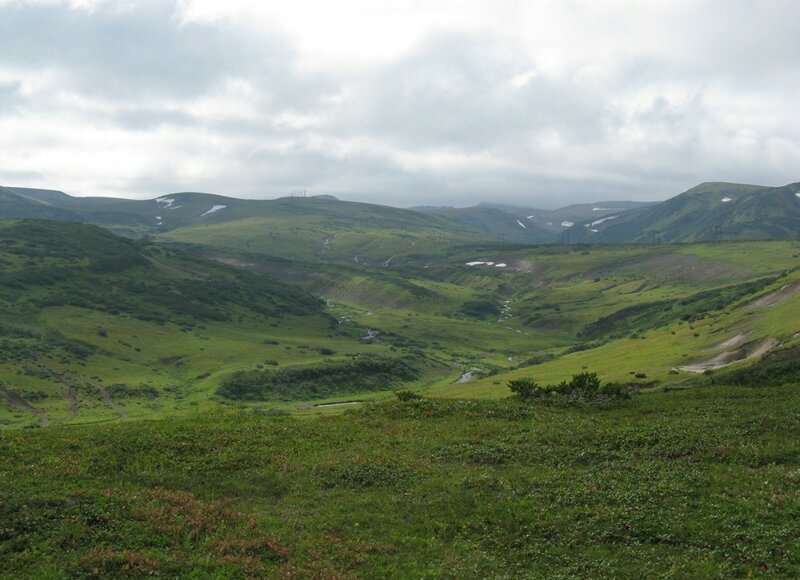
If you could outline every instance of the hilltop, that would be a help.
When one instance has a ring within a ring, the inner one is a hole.
[[[330,245],[337,236],[349,260],[379,263],[414,247],[417,242],[455,240],[466,242],[489,241],[508,244],[577,243],[624,244],[635,243],[685,243],[726,240],[795,239],[800,232],[800,183],[777,187],[724,183],[705,183],[662,202],[600,201],[589,204],[576,204],[554,210],[486,203],[466,208],[428,206],[400,209],[382,205],[342,201],[330,195],[282,198],[274,200],[248,200],[197,192],[172,193],[150,200],[125,200],[113,198],[76,198],[59,191],[8,187],[0,188],[0,218],[29,217],[97,224],[128,237],[156,236],[168,233],[174,240],[199,239],[198,228],[211,228],[207,233],[210,243],[243,249],[228,229],[259,230],[286,243],[303,246],[303,253],[280,250],[275,254],[306,259],[314,253],[322,260],[330,259],[337,253]],[[372,255],[374,241],[392,252]]]
[[[664,202],[620,213],[613,218],[607,217],[604,221],[577,225],[570,232],[573,241],[590,241],[594,243],[622,244],[633,243],[684,243],[732,240],[795,239],[800,235],[800,182],[780,187],[770,187],[725,183],[704,183]]]

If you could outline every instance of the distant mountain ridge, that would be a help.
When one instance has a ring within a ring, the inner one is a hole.
[[[338,230],[357,230],[364,225],[401,231],[434,233],[453,239],[493,241],[512,244],[569,243],[627,244],[632,243],[685,243],[722,240],[791,239],[800,237],[800,182],[778,187],[710,182],[701,184],[663,202],[603,201],[548,210],[501,204],[484,203],[465,208],[427,206],[402,209],[376,204],[342,201],[330,195],[282,198],[271,200],[239,199],[210,193],[184,192],[168,194],[149,200],[74,197],[56,190],[0,186],[0,218],[35,218],[95,224],[130,237],[152,236],[184,228],[263,218],[271,221],[299,219],[310,225],[335,222]]]
[[[571,241],[610,244],[648,243],[685,243],[736,240],[792,239],[800,237],[800,182],[780,187],[771,187],[729,183],[710,182],[701,184],[679,195],[655,205],[633,209],[600,223],[582,223],[570,228]]]

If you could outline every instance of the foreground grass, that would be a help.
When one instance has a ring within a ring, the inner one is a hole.
[[[515,400],[384,403],[339,416],[309,421],[247,413],[204,414],[194,418],[85,427],[60,426],[29,432],[5,432],[0,440],[0,575],[8,577],[147,574],[211,576],[251,576],[554,577],[582,576],[673,577],[797,576],[800,572],[800,499],[796,493],[800,479],[800,390],[796,385],[769,388],[715,387],[641,395],[613,410],[527,406]]]

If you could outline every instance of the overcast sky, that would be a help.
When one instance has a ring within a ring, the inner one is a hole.
[[[462,206],[488,201],[547,207],[607,199],[664,199],[703,181],[731,181],[778,185],[800,180],[800,36],[797,0],[588,0],[510,1],[367,0],[248,2],[241,0],[0,1],[0,184],[61,189],[73,194],[147,198],[174,191],[205,191],[240,197],[273,198],[298,188],[348,199],[397,205],[438,204]]]

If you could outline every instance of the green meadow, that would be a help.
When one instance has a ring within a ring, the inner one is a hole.
[[[313,420],[272,416],[252,410],[203,412],[191,417],[6,432],[0,441],[0,575],[11,577],[187,576],[202,577],[672,577],[676,578],[793,577],[800,573],[800,550],[797,543],[800,406],[796,385],[756,387],[706,386],[692,389],[642,394],[609,409],[528,403],[508,398],[496,401],[428,399],[374,404],[341,415]]]

